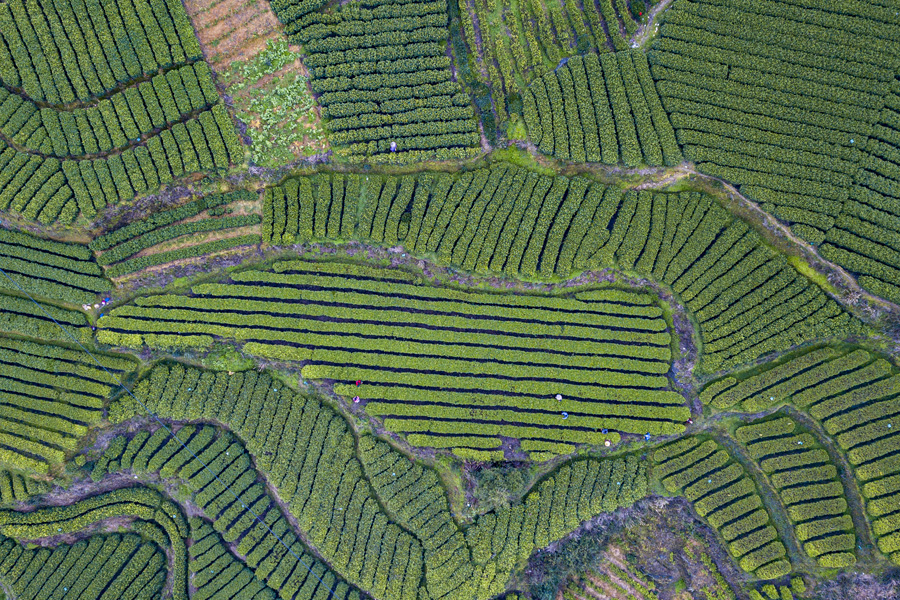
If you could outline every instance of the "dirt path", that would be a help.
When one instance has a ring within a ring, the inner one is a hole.
[[[663,0],[651,9],[648,15],[648,19],[646,23],[640,25],[630,41],[633,48],[640,48],[646,45],[658,30],[657,17],[671,4],[673,0]]]
[[[791,406],[786,406],[780,410],[796,421],[809,431],[826,450],[832,462],[836,467],[845,491],[844,497],[847,501],[857,539],[857,548],[858,562],[863,563],[877,564],[882,556],[878,549],[871,531],[871,522],[866,514],[864,504],[859,486],[852,469],[842,452],[838,450],[831,437],[824,430],[819,423],[806,414]]]
[[[788,557],[794,569],[801,567],[811,570],[816,568],[815,561],[809,558],[801,548],[794,533],[794,527],[777,492],[770,484],[767,477],[753,460],[749,457],[741,446],[730,437],[720,432],[712,432],[713,438],[727,450],[731,456],[741,464],[754,481],[780,539],[785,546]]]

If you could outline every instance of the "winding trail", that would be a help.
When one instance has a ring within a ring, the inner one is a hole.
[[[784,543],[789,559],[795,570],[800,566],[809,569],[816,568],[815,562],[807,556],[801,548],[794,534],[794,527],[776,491],[769,482],[766,476],[754,461],[750,458],[739,444],[730,437],[721,432],[711,432],[712,437],[720,444],[725,447],[732,457],[741,464],[755,482],[764,504],[770,515],[780,540]]]
[[[857,551],[859,562],[870,563],[877,563],[881,555],[877,548],[871,529],[871,524],[866,514],[862,495],[852,469],[845,457],[837,448],[832,439],[817,421],[792,406],[784,406],[781,411],[806,428],[828,452],[831,462],[836,466],[840,478],[845,490],[845,500],[847,501],[857,539]]]
[[[647,22],[639,26],[637,30],[630,40],[632,48],[641,48],[647,44],[656,32],[658,27],[657,18],[674,0],[661,0],[663,1],[650,9]]]

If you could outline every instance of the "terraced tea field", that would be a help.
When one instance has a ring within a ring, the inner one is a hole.
[[[895,0],[339,0],[6,0],[0,3],[0,600],[892,600],[900,597],[900,237],[900,4]]]

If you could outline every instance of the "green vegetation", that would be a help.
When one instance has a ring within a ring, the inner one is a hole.
[[[325,137],[315,111],[315,102],[308,87],[308,79],[289,67],[300,61],[300,55],[290,50],[284,39],[276,41],[269,41],[266,50],[247,62],[234,62],[222,78],[229,82],[227,93],[231,95],[236,117],[247,126],[247,133],[251,140],[250,146],[252,162],[265,167],[276,167],[295,160],[300,156],[306,156],[322,151]]]
[[[603,0],[581,4],[570,0],[551,0],[547,2],[522,1],[514,3],[499,3],[489,0],[451,0],[458,2],[463,32],[478,81],[497,92],[494,97],[497,114],[501,121],[506,119],[508,113],[515,113],[516,94],[524,92],[528,84],[566,59],[593,50],[603,53],[612,49],[622,50],[630,47],[629,39],[634,35],[646,9],[643,2],[625,2],[621,0]]]
[[[653,456],[656,466],[654,473],[668,492],[682,494],[692,502],[698,514],[709,522],[727,543],[729,550],[743,570],[754,573],[762,579],[775,579],[792,571],[784,546],[771,522],[754,482],[741,465],[737,462],[714,440],[691,437],[687,437],[656,450]]]
[[[212,523],[227,541],[240,540],[238,549],[260,578],[272,584],[271,561],[262,559],[279,550],[277,540],[245,513],[218,481],[230,482],[244,504],[259,514],[271,515],[266,525],[293,540],[290,526],[278,513],[250,465],[249,450],[316,549],[347,582],[378,597],[415,598],[422,573],[431,597],[474,597],[486,599],[502,592],[509,573],[535,550],[567,534],[592,515],[629,505],[648,494],[648,465],[632,454],[626,458],[581,460],[566,464],[544,480],[522,500],[482,516],[463,533],[451,513],[441,481],[433,470],[415,463],[388,444],[366,435],[357,440],[344,419],[315,399],[299,396],[267,375],[251,371],[233,374],[207,372],[176,365],[158,366],[134,388],[136,395],[152,410],[167,418],[216,419],[247,440],[246,448],[230,433],[218,433],[214,428],[187,426],[177,432],[178,443],[161,429],[152,435],[138,434],[125,443],[114,443],[96,466],[98,479],[111,465],[137,473],[153,471],[183,479],[195,493],[193,500],[206,514],[219,515]],[[127,418],[137,407],[125,397],[111,409],[116,420]],[[209,468],[209,472],[190,458],[193,451]],[[386,569],[397,575],[386,579]],[[278,415],[274,421],[264,415]]]
[[[540,151],[562,159],[583,162],[623,163],[627,166],[648,165],[673,165],[681,162],[682,156],[671,125],[654,86],[646,56],[639,52],[619,52],[614,54],[592,55],[568,59],[565,64],[537,79],[523,93],[524,117],[531,141],[537,145]]]
[[[822,425],[823,429],[846,455],[865,500],[865,507],[880,549],[894,561],[900,560],[897,542],[900,528],[895,517],[897,482],[897,446],[900,441],[893,425],[897,396],[900,392],[900,375],[888,361],[862,349],[825,347],[798,354],[775,365],[767,365],[759,371],[727,378],[709,385],[700,397],[715,408],[728,408],[741,401],[745,410],[756,410],[761,407],[790,403],[803,410]],[[847,508],[841,499],[831,501],[830,516],[836,517],[808,531],[810,536],[825,535],[824,526],[831,524],[834,530],[847,529],[849,521],[841,516]],[[835,543],[847,545],[846,534],[836,536]],[[823,510],[830,504],[822,501]],[[820,449],[819,459],[825,455]],[[830,545],[821,548],[831,550]]]
[[[654,79],[685,155],[705,173],[726,179],[790,226],[795,233],[820,247],[822,255],[859,276],[860,283],[872,292],[897,302],[900,297],[900,257],[896,243],[900,223],[897,208],[900,156],[900,96],[895,77],[899,65],[896,10],[882,5],[858,12],[853,4],[831,13],[814,9],[804,12],[781,0],[752,0],[726,6],[716,0],[676,2],[666,15],[660,35],[649,54]]]
[[[851,517],[847,512],[846,492],[828,455],[813,435],[802,430],[790,418],[780,417],[755,422],[738,428],[735,433],[736,437],[747,449],[750,455],[768,476],[795,527],[795,534],[809,556],[814,557],[819,565],[831,568],[849,567],[855,563],[856,538]]]
[[[163,530],[173,557],[173,600],[187,600],[187,558],[185,540],[189,532],[187,523],[179,508],[156,492],[148,488],[123,488],[84,500],[66,507],[49,507],[26,513],[11,511],[0,511],[0,533],[19,539],[33,539],[77,532],[96,522],[116,517],[129,516],[153,523]],[[155,577],[160,567],[158,560],[152,561],[154,547],[148,546],[135,553],[136,563],[125,569],[120,585],[126,586],[136,575],[140,578]],[[17,578],[7,575],[27,592],[26,585],[46,563],[55,564],[52,558],[34,561],[37,568],[28,569]],[[92,578],[90,586],[96,586],[93,594],[86,590],[87,597],[96,597],[105,590],[102,572],[101,576]],[[15,565],[24,563],[24,552]],[[109,575],[115,576],[116,569],[109,569]]]
[[[79,213],[91,219],[106,206],[155,189],[184,174],[228,167],[230,163],[243,163],[243,151],[231,119],[220,100],[208,65],[200,60],[201,50],[181,2],[140,0],[119,8],[109,0],[89,2],[89,10],[78,0],[57,8],[19,0],[4,5],[0,14],[0,38],[3,48],[0,78],[7,86],[22,90],[22,95],[0,88],[0,208],[45,223],[71,223]]]
[[[446,0],[417,2],[360,0],[351,6],[340,5],[327,12],[312,12],[324,2],[307,0],[300,2],[273,2],[272,6],[285,28],[290,40],[302,43],[307,55],[305,62],[312,76],[312,87],[323,110],[331,144],[340,147],[335,153],[355,162],[407,163],[433,158],[444,160],[474,156],[480,139],[469,98],[451,77],[450,60],[445,54],[448,18]]]
[[[231,284],[201,284],[192,289],[193,296],[142,297],[136,306],[119,307],[99,321],[101,341],[115,345],[170,345],[172,336],[182,336],[184,346],[214,335],[243,342],[246,354],[303,362],[303,379],[334,381],[334,392],[350,400],[362,399],[367,413],[381,417],[390,430],[434,436],[465,435],[454,448],[463,448],[479,436],[498,436],[594,444],[618,440],[618,432],[664,434],[679,433],[690,414],[681,396],[671,391],[666,376],[671,358],[670,339],[660,310],[648,297],[614,291],[586,292],[585,300],[547,296],[512,296],[424,287],[405,271],[374,270],[343,263],[276,262],[273,272],[247,271],[233,274]],[[530,448],[567,454],[574,447],[564,444]],[[333,306],[342,306],[340,319],[323,318]],[[476,441],[474,448],[491,448]]]
[[[30,477],[24,476],[20,473],[5,471],[0,471],[0,505],[8,505],[28,500],[30,498],[40,495],[49,491],[49,486],[44,482],[36,480]]]
[[[47,473],[49,464],[63,463],[67,453],[78,448],[81,439],[92,425],[97,424],[103,417],[103,408],[112,391],[110,376],[84,352],[9,338],[0,338],[0,461],[21,469]],[[95,354],[103,367],[122,376],[135,369],[136,362],[126,358]]]
[[[0,591],[17,600],[592,600],[834,598],[888,597],[900,556],[900,373],[896,326],[900,287],[900,17],[888,0],[675,0],[662,5],[644,0],[270,0],[4,0],[0,7]]]
[[[95,535],[71,545],[60,545],[50,549],[26,549],[9,538],[0,538],[0,554],[5,558],[0,563],[0,576],[18,600],[39,600],[76,597],[99,598],[107,590],[109,598],[158,597],[166,581],[166,559],[162,549],[155,544],[144,541],[139,535],[130,534]]]
[[[863,333],[861,324],[845,312],[818,287],[795,270],[784,257],[764,245],[760,236],[707,196],[691,193],[625,192],[580,178],[540,176],[502,163],[457,175],[429,173],[399,177],[320,175],[290,181],[268,192],[263,207],[263,238],[274,243],[324,239],[364,239],[387,245],[401,244],[412,252],[476,273],[499,273],[526,278],[567,278],[582,270],[617,266],[671,286],[699,322],[704,351],[700,366],[703,371],[714,371],[745,362],[805,339]]]
[[[91,303],[96,299],[97,294],[110,290],[110,283],[103,278],[101,270],[93,260],[90,251],[83,245],[65,244],[38,238],[19,232],[4,229],[0,229],[0,256],[3,262],[3,269],[15,282],[10,281],[8,277],[0,277],[0,288],[18,292],[20,287],[27,293],[70,304]]]

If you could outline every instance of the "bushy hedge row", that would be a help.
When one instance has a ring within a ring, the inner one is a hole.
[[[466,532],[466,540],[471,548],[473,563],[486,566],[497,562],[497,577],[492,580],[486,577],[481,584],[481,597],[501,592],[505,583],[505,574],[512,568],[526,559],[534,549],[543,547],[550,541],[560,538],[577,527],[580,522],[598,514],[629,506],[649,493],[646,464],[637,456],[630,455],[625,458],[580,460],[567,463],[533,489],[520,503],[482,515]]]
[[[277,592],[255,576],[254,572],[233,555],[220,536],[211,525],[196,516],[190,520],[193,543],[189,550],[190,559],[189,568],[192,575],[192,585],[196,588],[195,597],[204,598],[220,598],[224,600],[243,598],[253,598],[257,600],[275,600],[278,596]],[[297,598],[313,598],[312,594],[300,594]],[[338,594],[336,598],[357,598]]]
[[[599,296],[593,301],[544,296],[521,297],[430,288],[403,281],[409,274],[383,270],[337,264],[293,261],[277,264],[274,272],[235,273],[233,283],[197,285],[192,296],[160,296],[141,299],[137,305],[118,308],[99,321],[101,329],[117,335],[120,343],[153,343],[153,335],[218,336],[257,344],[244,349],[268,357],[305,362],[303,378],[334,381],[334,391],[350,399],[357,395],[367,402],[367,412],[386,418],[412,417],[455,420],[466,433],[466,422],[483,420],[549,428],[541,438],[551,441],[558,430],[615,430],[633,433],[669,434],[681,431],[690,414],[681,396],[668,388],[670,340],[660,309],[639,296],[638,304],[626,304],[632,295]],[[334,319],[333,306],[341,306],[341,318]],[[422,389],[430,390],[423,402]]]
[[[268,191],[264,202],[263,237],[272,243],[291,243],[313,239],[366,239],[389,245],[399,243],[415,254],[436,256],[439,262],[481,273],[500,273],[527,278],[569,277],[580,270],[618,266],[672,286],[699,320],[704,344],[703,368],[715,370],[739,364],[803,339],[862,331],[862,326],[778,255],[766,247],[759,236],[708,197],[695,194],[654,194],[648,191],[627,193],[574,178],[550,178],[499,163],[491,167],[454,175],[427,172],[417,176],[394,177],[326,175],[291,180]]]
[[[211,254],[245,246],[253,246],[259,244],[261,236],[254,234],[225,238],[214,241],[191,245],[180,249],[162,252],[128,259],[110,266],[106,272],[109,277],[118,277],[151,267],[189,258],[204,257]]]
[[[143,219],[131,222],[123,226],[96,237],[90,242],[89,248],[96,252],[101,252],[128,241],[149,232],[184,219],[191,218],[203,212],[232,202],[251,201],[256,198],[254,193],[243,191],[211,194],[197,198],[176,208],[154,213]]]
[[[184,223],[180,223],[157,229],[138,238],[130,240],[112,248],[98,257],[98,263],[105,266],[124,260],[145,249],[169,240],[182,236],[198,233],[243,227],[257,224],[261,221],[259,215],[252,214],[248,215],[227,216],[219,218],[208,218]]]
[[[70,223],[78,216],[78,207],[73,195],[73,190],[68,184],[62,171],[60,161],[54,158],[47,158],[18,151],[0,139],[0,210],[8,210],[20,212],[27,218],[39,220],[42,224],[48,224],[58,220],[63,223]]]
[[[220,101],[208,64],[202,61],[167,71],[100,102],[98,106],[70,111],[57,111],[50,108],[35,110],[52,144],[52,154],[59,157],[105,154],[113,150],[122,149],[161,129],[183,120],[191,114],[211,107]],[[6,135],[16,140],[8,124],[0,129]],[[28,145],[27,141],[22,138],[21,143]],[[41,149],[29,144],[35,150]]]
[[[355,457],[355,440],[345,421],[316,400],[299,397],[269,376],[250,371],[231,375],[175,366],[158,366],[134,388],[136,395],[154,411],[170,418],[212,419],[226,424],[247,440],[247,447],[293,513],[306,537],[347,582],[380,597],[415,598],[422,572],[422,551],[419,542],[387,519],[364,484],[362,469]],[[241,540],[238,550],[262,580],[292,596],[307,574],[272,535],[234,502],[234,498],[176,442],[159,433],[149,437],[142,436],[125,448],[120,464],[139,472],[158,467],[161,473],[176,475],[198,492],[194,500],[209,514],[219,515],[214,524],[228,540]],[[221,479],[238,490],[243,502],[258,514],[271,516],[269,524],[307,564],[318,566],[277,509],[266,510],[272,503],[250,465],[248,452],[230,434],[204,435],[204,428],[181,429],[176,435]],[[138,409],[127,400],[111,409],[111,419],[125,419]],[[372,567],[382,561],[386,567],[377,571]],[[285,561],[273,563],[271,558],[285,556]],[[392,570],[398,576],[387,579]],[[288,582],[283,580],[293,570]]]
[[[753,481],[740,464],[735,462],[716,441],[689,437],[673,442],[655,451],[653,457],[656,464],[654,474],[670,492],[683,494],[693,503],[696,510],[722,535],[741,568],[763,579],[775,579],[791,571],[784,546],[779,540]]]
[[[895,17],[884,7],[864,13],[812,10],[803,17],[782,22],[781,11],[794,9],[777,0],[757,0],[728,12],[717,2],[690,3],[671,10],[649,55],[658,88],[687,158],[697,162],[700,170],[738,185],[743,193],[789,224],[796,234],[821,247],[822,255],[855,274],[866,289],[896,302],[899,298],[900,257],[895,241],[900,225],[896,222],[900,157],[900,104],[894,78],[897,65],[881,54],[900,50],[896,40],[886,35]],[[876,41],[870,46],[857,46],[848,32],[870,26]]]
[[[592,54],[568,59],[564,65],[536,80],[523,93],[524,115],[531,139],[544,152],[566,160],[613,163],[624,162],[628,167],[643,163],[651,165],[674,165],[682,160],[674,132],[654,86],[644,53],[628,51],[598,56]]]
[[[62,544],[52,548],[26,549],[12,539],[0,537],[0,576],[16,597],[25,600],[47,600],[53,598],[99,598],[108,593],[108,597],[133,598],[145,594],[149,597],[160,594],[166,583],[167,572],[165,552],[155,544],[144,542],[140,536],[130,533],[106,535],[98,534],[70,545]]]
[[[170,501],[165,499],[156,491],[143,487],[119,489],[86,499],[71,505],[42,508],[24,514],[10,510],[0,511],[0,532],[15,538],[29,540],[77,532],[92,524],[102,520],[124,516],[156,522],[166,533],[173,557],[173,599],[178,600],[188,600],[187,577],[187,553],[185,541],[189,534],[187,523],[179,508]],[[142,569],[130,572],[132,577]]]
[[[598,512],[628,505],[648,493],[647,468],[637,457],[604,461],[583,461],[563,468],[523,503],[506,510],[518,521],[499,513],[495,517],[522,531],[503,540],[492,522],[485,532],[500,544],[509,544],[497,557],[472,562],[469,534],[460,530],[450,512],[441,481],[432,470],[417,464],[384,442],[367,436],[357,440],[344,419],[314,399],[300,397],[273,378],[253,371],[232,374],[207,372],[176,365],[158,365],[134,388],[138,397],[161,416],[174,419],[215,420],[226,424],[244,439],[258,466],[285,501],[306,538],[343,578],[378,597],[417,597],[421,576],[430,597],[474,597],[484,600],[501,592],[515,563],[533,549],[544,546]],[[163,431],[151,434],[141,431],[103,457],[107,464],[140,472],[156,470],[164,477],[180,477],[196,492],[194,500],[213,520],[213,528],[222,532],[224,541],[239,540],[237,549],[258,577],[278,589],[291,567],[282,545],[264,528],[254,523],[186,450]],[[267,524],[300,553],[305,549],[272,504],[256,477],[244,447],[232,434],[206,426],[187,426],[177,430],[176,437],[236,491],[244,503],[266,518]],[[126,397],[110,408],[113,421],[128,418],[136,409]],[[538,518],[539,513],[552,514],[553,524]],[[307,557],[314,570],[319,569],[319,563]],[[385,506],[393,516],[387,517],[381,506]],[[304,571],[297,567],[291,579]]]
[[[751,374],[739,374],[709,385],[700,396],[705,402],[725,409],[741,401],[746,411],[791,402],[818,420],[846,454],[861,488],[879,547],[896,562],[900,559],[896,542],[900,525],[893,517],[900,488],[900,461],[897,457],[898,441],[894,426],[896,400],[900,393],[900,377],[890,363],[862,349],[826,347],[805,352]],[[783,471],[772,479],[787,486],[834,478],[833,469],[805,468],[810,463],[829,463],[830,459],[824,449],[818,449],[813,437],[805,435],[793,440],[801,443],[805,451],[781,455],[777,454],[763,461],[763,469]],[[820,519],[796,528],[800,539],[819,538],[828,526],[837,531],[851,531],[850,522],[841,516],[846,512],[846,502],[841,498],[800,505],[804,510],[793,513],[797,519]],[[787,420],[748,426],[746,440],[762,434],[764,441],[771,437],[770,451],[776,451],[781,439],[791,439]],[[852,559],[853,548],[845,537],[835,536],[835,546],[814,545],[810,550],[823,553],[823,565],[845,563]],[[810,485],[818,493],[843,494],[836,486]],[[800,495],[797,501],[806,501],[806,495]],[[812,453],[806,450],[812,444]]]
[[[804,550],[822,566],[832,568],[847,567],[855,563],[856,539],[844,496],[846,492],[820,443],[812,436],[800,429],[792,419],[784,417],[758,421],[738,428],[734,434],[747,449],[749,454],[769,477],[794,524],[798,539],[803,543]],[[823,459],[830,469],[822,469]]]
[[[53,342],[70,343],[71,339],[68,334],[72,334],[83,343],[89,343],[93,335],[89,327],[89,323],[83,312],[60,308],[49,304],[41,303],[37,306],[30,299],[10,295],[0,292],[0,332],[7,334],[24,335],[28,337]],[[44,314],[49,314],[58,322],[62,324],[65,331]]]
[[[475,154],[480,139],[470,102],[456,81],[451,81],[450,65],[443,52],[447,34],[447,9],[445,1],[411,2],[397,0],[393,2],[365,2],[348,7],[342,6],[328,14],[315,12],[321,6],[319,2],[273,2],[273,8],[292,40],[304,44],[313,77],[312,85],[326,116],[332,143],[340,147],[338,153],[354,161],[407,162],[429,158],[447,159]],[[432,106],[447,106],[446,110],[416,111],[408,115],[395,112],[390,105],[426,100]]]
[[[38,238],[22,232],[0,228],[0,255],[3,259],[3,268],[13,279],[15,283],[4,277],[0,279],[0,287],[19,292],[16,284],[32,295],[45,297],[71,304],[92,303],[98,294],[110,290],[110,282],[102,277],[102,272],[91,256],[86,246],[64,243]]]
[[[61,463],[67,450],[74,450],[89,427],[99,422],[103,415],[102,408],[113,387],[117,387],[106,372],[84,353],[59,347],[3,338],[0,342],[0,362],[3,366],[3,376],[0,381],[0,434],[6,447],[0,460],[18,468],[47,472],[48,463]],[[113,372],[120,374],[134,369],[134,362],[99,354],[102,364]]]
[[[50,486],[45,482],[28,477],[18,473],[2,470],[0,473],[0,505],[9,505],[18,502],[26,501],[31,498],[45,493],[50,490]]]
[[[136,0],[123,5],[107,0],[78,0],[53,8],[19,0],[15,0],[0,8],[0,33],[5,43],[2,79],[10,85],[22,88],[31,99],[52,104],[69,104],[78,101],[89,101],[143,75],[200,58],[201,50],[182,4],[173,0]]]
[[[78,207],[89,218],[107,205],[154,189],[182,175],[204,170],[226,168],[229,164],[243,162],[243,149],[230,117],[222,104],[219,103],[184,122],[179,122],[148,139],[145,144],[129,148],[121,153],[90,160],[66,160],[62,162],[62,168],[78,202]]]

